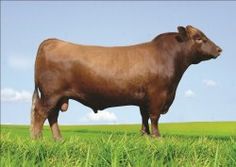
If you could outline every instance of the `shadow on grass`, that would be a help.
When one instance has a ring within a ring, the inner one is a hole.
[[[114,131],[99,131],[93,130],[82,129],[78,130],[70,131],[67,133],[71,133],[86,134],[92,134],[107,135],[125,135],[129,136],[133,135],[137,135],[139,133],[134,132],[118,131],[112,132]]]
[[[79,135],[79,134],[84,135],[93,134],[101,136],[108,136],[112,135],[117,136],[122,136],[124,135],[132,137],[133,136],[138,136],[138,135],[142,136],[142,135],[139,131],[135,132],[119,131],[101,131],[97,130],[79,129],[81,130],[77,130],[66,132],[63,133],[71,133]],[[230,136],[223,136],[201,135],[191,135],[185,134],[187,135],[181,134],[167,134],[163,133],[162,137],[163,139],[168,138],[177,138],[182,139],[180,140],[186,139],[186,140],[191,138],[192,139],[198,139],[205,138],[211,140],[219,140],[223,141],[236,140],[236,137]]]

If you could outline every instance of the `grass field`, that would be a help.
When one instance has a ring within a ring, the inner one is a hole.
[[[146,167],[151,166],[155,167],[164,166],[194,166],[198,167],[213,166],[231,167],[236,166],[236,122],[215,122],[211,123],[169,123],[159,125],[163,137],[160,139],[155,139],[145,136],[139,134],[140,125],[107,125],[85,126],[60,126],[64,140],[59,142],[53,142],[50,130],[48,126],[44,126],[44,138],[40,141],[33,141],[29,139],[29,126],[1,125],[1,143],[0,147],[1,159],[0,167],[11,166],[71,166],[71,167],[78,166],[84,167],[91,166],[123,166]]]

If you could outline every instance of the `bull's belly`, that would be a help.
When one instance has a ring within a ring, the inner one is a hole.
[[[144,99],[144,93],[136,92],[130,93],[132,92],[127,93],[123,92],[124,93],[118,92],[111,93],[113,92],[109,92],[97,93],[94,92],[90,93],[79,93],[79,95],[78,96],[73,98],[75,100],[93,109],[94,110],[102,110],[109,107],[113,107],[129,105],[139,105],[143,103]]]
[[[113,101],[102,101],[102,102],[99,100],[88,101],[84,100],[76,100],[79,102],[83,104],[88,107],[89,107],[95,111],[99,110],[103,110],[110,107],[126,106],[131,105],[138,105],[138,103],[137,102],[133,102],[129,101],[130,102],[115,101],[111,102]]]
[[[76,88],[72,88],[73,92],[71,93],[75,95],[75,100],[76,100],[82,103],[87,106],[95,109],[100,110],[110,107],[116,106],[131,105],[139,105],[144,99],[146,94],[144,89],[137,85],[133,84],[133,82],[119,81],[115,80],[114,78],[109,80],[108,79],[104,80],[100,78],[90,78],[90,80],[82,80],[82,78],[80,78],[77,82]]]

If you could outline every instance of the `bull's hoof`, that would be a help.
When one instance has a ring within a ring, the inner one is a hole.
[[[61,137],[54,137],[54,139],[53,137],[54,141],[59,142],[63,142],[65,140]]]
[[[33,134],[32,136],[31,134],[31,139],[34,140],[39,140],[43,138],[42,134]]]
[[[151,137],[155,139],[161,139],[161,135],[159,134],[152,134]]]
[[[150,134],[151,133],[143,130],[140,130],[141,135],[144,136],[149,136]]]

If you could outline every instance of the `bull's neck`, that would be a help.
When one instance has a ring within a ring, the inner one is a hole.
[[[186,70],[193,62],[194,55],[192,47],[192,41],[182,41],[178,40],[178,33],[165,33],[163,34],[162,34],[153,39],[154,44],[158,51],[159,49],[160,51],[159,53],[169,54],[167,55],[172,58],[174,60],[175,68],[183,73],[186,71]]]
[[[191,64],[193,64],[192,61],[193,63],[194,54],[192,50],[192,46],[190,42],[185,42],[181,43],[178,43],[180,49],[176,51],[175,56],[174,67],[175,65],[175,76],[174,80],[176,81],[176,86],[177,86],[182,77],[184,73]]]
[[[178,84],[184,73],[191,64],[193,64],[194,53],[193,52],[192,45],[191,41],[180,41],[177,39],[178,35],[178,33],[165,33],[167,34],[162,34],[157,37],[153,40],[155,46],[158,51],[156,51],[160,54],[163,54],[166,58],[167,64],[168,64],[173,68],[173,72],[172,70],[169,72],[172,72],[172,77],[171,81],[176,83],[177,84]]]
[[[192,51],[192,46],[190,42],[186,42],[178,43],[180,42],[175,42],[174,47],[172,46],[174,48],[170,48],[174,51],[168,53],[171,55],[167,55],[173,58],[171,62],[174,68],[173,75],[173,80],[178,86],[178,84],[184,73],[187,69],[192,63],[194,55]]]
[[[186,71],[188,67],[192,64],[193,60],[194,54],[192,50],[192,46],[190,42],[183,42],[185,43],[180,43],[178,44],[180,49],[176,51],[175,56],[176,56],[175,59],[175,67],[179,69],[177,70],[180,70],[182,74]]]

